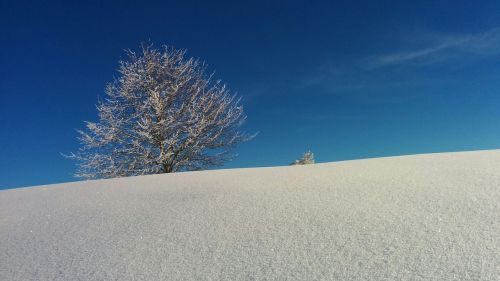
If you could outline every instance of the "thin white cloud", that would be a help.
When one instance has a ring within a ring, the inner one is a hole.
[[[415,50],[398,52],[376,56],[367,60],[365,67],[367,69],[373,69],[382,67],[407,63],[429,64],[453,58],[459,58],[465,55],[471,58],[488,56],[500,54],[500,28],[496,28],[486,32],[472,35],[448,36],[435,36],[436,39],[427,47]],[[460,52],[463,55],[459,56]]]
[[[265,97],[269,93],[286,95],[299,94],[307,94],[311,92],[327,93],[331,95],[342,95],[366,104],[398,102],[414,98],[427,89],[444,85],[455,87],[462,82],[446,74],[446,69],[468,66],[486,58],[493,58],[500,55],[500,27],[482,33],[459,35],[425,33],[413,36],[411,42],[406,39],[401,39],[406,45],[421,46],[410,51],[396,51],[384,54],[375,54],[355,59],[343,60],[334,63],[330,60],[326,60],[315,68],[306,70],[294,83],[288,83],[269,85],[263,88],[258,87],[253,94],[260,99]],[[426,66],[434,66],[433,70],[440,69],[444,71],[443,75],[435,75],[436,71],[428,72]],[[314,116],[309,119],[317,119],[330,118],[324,116]],[[440,63],[443,65],[433,65]]]

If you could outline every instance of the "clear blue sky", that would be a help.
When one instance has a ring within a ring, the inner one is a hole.
[[[242,96],[248,117],[245,129],[250,132],[261,131],[256,138],[238,148],[239,157],[225,168],[286,165],[310,148],[319,162],[381,156],[461,150],[492,149],[500,147],[500,1],[363,1],[294,2],[290,1],[209,1],[163,1],[159,2],[135,1],[0,1],[0,188],[35,185],[71,181],[74,163],[59,154],[78,150],[75,129],[82,128],[84,120],[96,120],[95,104],[106,83],[116,76],[117,63],[126,48],[137,48],[142,41],[150,41],[158,46],[164,44],[188,49],[188,55],[203,59],[230,88]]]

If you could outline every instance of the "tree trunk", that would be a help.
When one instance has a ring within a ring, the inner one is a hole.
[[[164,173],[172,173],[173,168],[172,165],[167,164],[163,164],[163,169]]]

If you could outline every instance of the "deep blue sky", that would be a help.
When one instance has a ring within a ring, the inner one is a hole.
[[[462,150],[491,149],[500,148],[500,1],[327,1],[323,2],[259,1],[196,2],[184,1],[155,3],[146,1],[0,1],[0,188],[24,186],[71,181],[74,163],[59,154],[78,150],[75,129],[82,128],[84,120],[96,120],[95,104],[107,81],[112,79],[126,48],[136,49],[142,41],[150,41],[159,46],[165,44],[188,49],[188,55],[203,59],[230,88],[242,96],[248,117],[245,129],[250,132],[261,131],[256,138],[238,148],[239,157],[225,168],[285,165],[310,148],[319,162],[380,156]]]

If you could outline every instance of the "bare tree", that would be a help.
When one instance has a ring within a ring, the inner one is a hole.
[[[233,150],[236,145],[253,137],[238,130],[246,118],[239,102],[220,81],[212,81],[212,75],[206,75],[206,65],[198,60],[185,57],[185,51],[168,47],[156,50],[150,46],[143,46],[140,54],[127,50],[127,60],[120,61],[119,78],[108,84],[105,90],[107,97],[97,105],[99,122],[86,122],[86,131],[79,131],[82,146],[78,152],[67,156],[78,161],[78,168],[75,176],[92,179],[175,172],[179,171],[198,170],[220,165],[234,157]]]
[[[314,155],[310,150],[306,152],[305,152],[300,159],[298,159],[291,163],[290,165],[298,165],[313,164],[315,163],[314,156]]]

